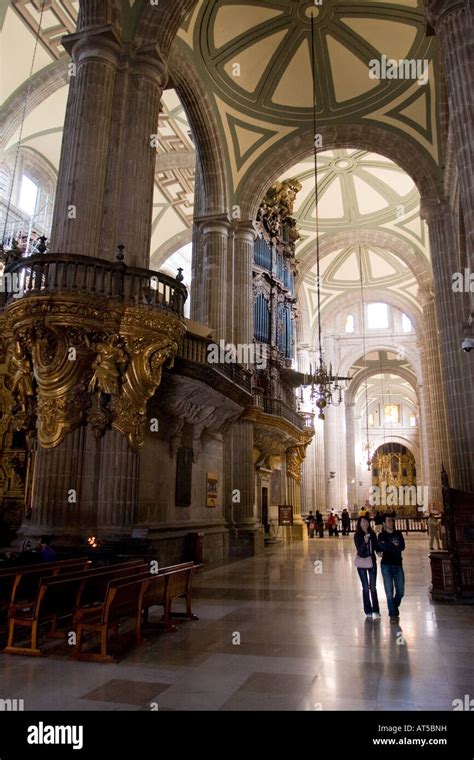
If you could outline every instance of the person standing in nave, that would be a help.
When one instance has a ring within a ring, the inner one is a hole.
[[[430,542],[430,550],[435,550],[434,545],[436,541],[436,550],[440,550],[442,549],[441,538],[441,526],[439,518],[431,511],[428,520],[428,531]]]
[[[377,566],[376,553],[378,550],[377,538],[375,532],[371,529],[369,521],[364,517],[359,517],[354,535],[354,541],[356,548],[356,554],[354,562],[362,585],[363,607],[366,615],[366,619],[380,619],[380,610],[376,586],[377,574]]]
[[[306,517],[306,521],[308,533],[309,538],[314,538],[316,524],[315,517],[312,512],[312,510],[310,510],[308,516]]]
[[[374,520],[375,531],[378,536],[380,532],[381,532],[383,524],[383,515],[380,510],[378,510],[375,515]]]
[[[324,526],[323,517],[320,511],[318,509],[316,512],[316,530],[318,534],[319,538],[324,538]]]
[[[349,535],[350,531],[350,517],[348,512],[346,508],[344,508],[342,512],[341,518],[342,528],[342,535]]]
[[[401,532],[395,529],[395,521],[391,514],[386,514],[384,517],[383,528],[378,537],[378,543],[379,549],[382,553],[382,558],[381,567],[385,591],[387,599],[388,611],[391,623],[398,623],[399,619],[399,609],[405,590],[405,579],[402,561],[402,553],[405,548],[405,543],[404,538]]]

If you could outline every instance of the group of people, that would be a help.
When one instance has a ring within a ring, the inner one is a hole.
[[[377,533],[371,528],[370,519],[366,516],[359,516],[354,536],[354,541],[356,549],[354,564],[357,569],[362,587],[363,608],[367,619],[381,619],[380,610],[376,586],[377,574],[377,556],[381,556],[381,569],[388,608],[390,623],[399,623],[399,610],[405,589],[405,580],[402,559],[402,553],[405,548],[404,538],[401,532],[395,529],[395,521],[392,514],[384,514],[382,518],[380,529]]]
[[[315,516],[311,510],[305,519],[309,537],[313,538],[317,537],[324,538],[324,528],[326,527],[328,531],[330,537],[339,535],[339,518],[333,508],[326,519],[326,526],[325,526],[324,518],[321,512],[317,510]],[[347,509],[343,509],[341,516],[341,531],[342,535],[349,535],[350,531],[350,516]]]

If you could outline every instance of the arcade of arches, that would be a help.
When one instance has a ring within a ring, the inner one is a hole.
[[[273,709],[310,709],[315,695],[303,677],[304,641],[284,653],[295,684],[272,696],[279,661],[256,637],[263,603],[278,635],[284,636],[286,616],[317,598],[335,648],[343,611],[335,611],[326,597],[335,582],[357,622],[363,617],[351,537],[309,539],[307,513],[349,510],[353,523],[361,509],[395,511],[406,536],[407,577],[406,608],[414,637],[431,625],[428,650],[443,660],[437,675],[446,685],[433,697],[430,686],[389,688],[381,677],[374,692],[342,697],[331,689],[322,664],[325,705],[345,709],[352,696],[359,707],[446,708],[474,671],[462,677],[452,651],[444,651],[443,623],[450,619],[463,652],[473,652],[464,630],[473,608],[453,606],[451,619],[440,602],[474,597],[474,355],[460,347],[474,345],[473,7],[470,0],[388,0],[347,3],[340,0],[196,0],[124,1],[13,0],[0,8],[5,71],[0,114],[0,220],[3,234],[0,369],[0,549],[10,562],[24,540],[49,535],[56,552],[66,558],[84,551],[108,561],[118,552],[148,551],[164,567],[192,558],[205,566],[195,577],[195,606],[201,620],[184,624],[172,645],[160,634],[146,654],[130,654],[128,683],[147,681],[146,667],[161,660],[164,707],[200,710],[190,675],[167,681],[166,664],[196,667],[218,675],[219,657],[235,679],[205,695],[207,709],[255,709],[259,692]],[[108,689],[105,676],[87,676],[88,694],[77,688],[80,662],[65,704],[81,710],[80,699],[128,704]],[[212,627],[218,618],[221,632],[249,625],[250,649],[229,646]],[[338,386],[323,409],[316,371],[322,360]],[[440,544],[431,555],[426,529],[428,511],[440,518]],[[48,644],[50,677],[57,680],[68,651]],[[315,579],[311,563],[321,555],[327,568],[343,563],[341,574]],[[396,61],[395,75],[371,76],[372,61]],[[407,60],[419,64],[416,77],[402,74]],[[31,687],[31,704],[42,706],[40,692]],[[290,527],[281,523],[288,505],[293,508]],[[318,627],[308,610],[304,626]],[[238,648],[241,668],[232,670]]]

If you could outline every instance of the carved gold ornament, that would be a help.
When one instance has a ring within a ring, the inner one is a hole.
[[[163,367],[172,364],[185,328],[182,322],[171,313],[140,305],[128,306],[92,298],[84,299],[77,296],[57,295],[48,299],[32,297],[8,306],[7,320],[14,337],[10,350],[10,372],[12,392],[20,404],[25,404],[25,399],[34,394],[36,398],[38,438],[41,447],[50,448],[59,445],[67,433],[82,424],[90,424],[98,437],[110,426],[122,432],[135,451],[143,445],[147,402],[160,384]]]

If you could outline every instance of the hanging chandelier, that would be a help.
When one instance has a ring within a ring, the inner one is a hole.
[[[318,173],[317,150],[318,139],[316,111],[316,72],[314,15],[311,15],[311,56],[313,80],[313,128],[314,140],[313,147],[315,194],[315,217],[316,247],[317,281],[317,311],[318,333],[318,360],[313,372],[312,364],[310,364],[309,378],[305,377],[305,385],[311,385],[310,402],[319,409],[318,419],[325,420],[324,410],[328,405],[338,406],[343,402],[341,381],[348,381],[352,378],[334,376],[331,364],[327,367],[323,359],[321,316],[320,254],[319,237],[318,188]]]

